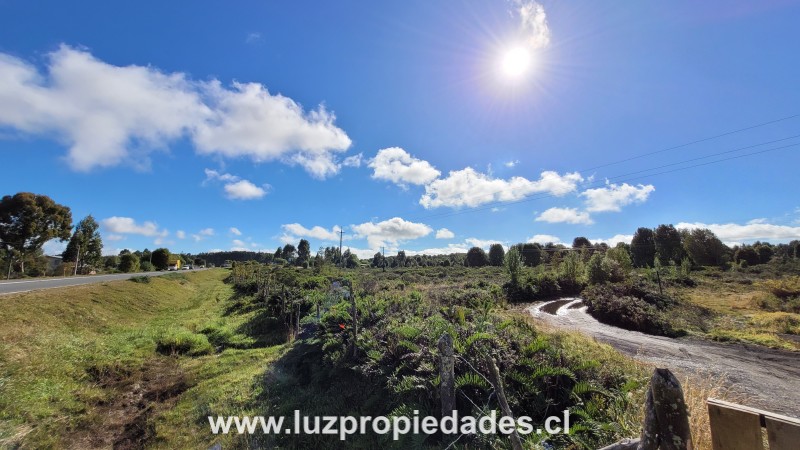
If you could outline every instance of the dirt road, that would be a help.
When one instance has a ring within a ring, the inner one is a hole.
[[[625,330],[599,322],[588,314],[580,299],[570,298],[536,304],[526,308],[534,317],[558,328],[576,330],[609,344],[622,352],[639,360],[680,372],[709,372],[716,375],[722,375],[734,388],[743,392],[750,406],[800,418],[800,353],[765,348],[751,345],[714,343],[697,338],[680,338],[676,339],[649,335],[638,332]]]

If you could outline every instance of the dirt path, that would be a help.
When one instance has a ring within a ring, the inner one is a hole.
[[[800,353],[796,353],[743,344],[726,344],[710,342],[696,338],[671,338],[649,335],[600,323],[588,314],[580,299],[573,298],[540,303],[526,308],[534,317],[558,328],[576,330],[609,344],[622,352],[642,361],[681,372],[691,372],[704,371],[723,376],[737,389],[744,393],[750,406],[800,418]]]

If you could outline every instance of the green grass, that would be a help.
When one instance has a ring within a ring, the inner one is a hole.
[[[235,389],[250,388],[258,369],[249,367],[251,360],[269,361],[270,348],[213,353],[226,347],[249,347],[257,340],[238,332],[253,317],[254,313],[224,316],[224,305],[232,295],[231,287],[222,281],[229,272],[222,270],[210,270],[188,274],[173,274],[154,278],[147,283],[122,281],[4,296],[0,300],[0,401],[0,447],[63,447],[72,435],[96,424],[98,408],[119,393],[105,385],[104,380],[121,378],[135,373],[160,354],[183,355],[177,360],[193,386],[187,392],[194,396],[215,398],[214,390],[222,389],[208,379],[220,378],[221,384],[225,386],[232,376],[244,384]],[[229,399],[226,394],[215,397]]]

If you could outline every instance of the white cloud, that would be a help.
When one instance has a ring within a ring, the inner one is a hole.
[[[358,153],[358,154],[347,157],[343,160],[342,165],[346,167],[353,167],[357,168],[361,166],[363,157],[363,153]]]
[[[514,160],[506,162],[505,161],[504,165],[509,168],[512,168],[516,166],[519,162],[519,160]]]
[[[245,41],[248,44],[252,44],[261,41],[262,37],[261,33],[257,32],[251,32],[247,34]]]
[[[263,188],[258,186],[247,180],[241,180],[234,183],[225,184],[224,189],[226,195],[229,199],[244,200],[258,199],[264,197],[268,192]]]
[[[116,241],[120,241],[125,239],[124,235],[115,234],[111,233],[106,235],[103,238],[103,240],[115,242]]]
[[[42,250],[45,255],[54,256],[59,256],[66,250],[67,241],[61,241],[57,239],[51,239],[43,244]]]
[[[407,256],[425,255],[447,255],[455,253],[465,253],[468,251],[468,247],[464,244],[450,244],[446,247],[435,248],[431,248],[420,250],[407,250],[406,253]]]
[[[234,227],[230,227],[229,230],[230,233],[237,236],[241,236],[242,234],[242,233],[238,228]]]
[[[398,217],[395,217],[378,223],[370,222],[350,226],[357,237],[366,238],[370,248],[375,249],[388,244],[395,246],[400,242],[420,238],[432,233],[433,229],[427,225],[420,223],[410,222]]]
[[[548,209],[539,215],[535,220],[551,223],[587,224],[592,224],[593,222],[589,214],[585,212],[579,211],[575,208],[562,208],[554,207]]]
[[[634,186],[623,183],[622,185],[610,184],[602,188],[588,189],[581,193],[580,195],[586,198],[587,211],[594,212],[621,211],[621,208],[632,203],[643,203],[655,189],[653,185],[642,185]]]
[[[237,239],[232,240],[232,246],[239,248],[243,248],[245,249],[249,246],[244,241]]]
[[[133,234],[151,237],[165,237],[169,234],[167,230],[160,230],[155,222],[147,221],[141,224],[136,223],[134,218],[113,216],[109,218],[101,220],[101,224],[106,231],[115,234]]]
[[[542,234],[538,234],[531,237],[527,240],[527,243],[533,243],[546,244],[548,243],[561,244],[562,242],[559,237],[552,235]]]
[[[215,234],[213,228],[206,228],[201,230],[196,233],[191,235],[192,238],[197,242],[201,241]]]
[[[339,167],[334,161],[334,154],[350,147],[351,141],[344,131],[334,125],[335,116],[322,106],[306,114],[301,106],[289,98],[279,94],[271,95],[264,86],[256,83],[233,83],[232,89],[224,88],[218,80],[202,84],[203,92],[212,106],[210,118],[197,124],[193,137],[198,151],[203,154],[218,154],[229,157],[248,157],[257,162],[279,159],[302,165],[312,175],[321,178],[337,173]]]
[[[479,247],[488,250],[491,245],[498,243],[502,244],[504,248],[507,248],[503,241],[493,240],[485,240],[474,238],[468,238],[464,241],[472,247]]]
[[[442,228],[436,231],[435,239],[450,239],[455,237],[455,235],[453,232],[446,228]]]
[[[298,239],[296,238],[312,238],[327,241],[339,241],[339,231],[342,229],[338,226],[334,226],[330,231],[320,226],[315,226],[310,229],[306,228],[299,223],[283,224],[282,227],[290,243]]]
[[[372,178],[390,181],[397,184],[402,185],[410,184],[421,185],[426,184],[434,180],[440,175],[439,171],[426,161],[412,157],[411,155],[401,148],[397,147],[392,147],[379,150],[375,157],[369,161],[368,166],[373,169]]]
[[[206,179],[204,182],[204,184],[209,181],[218,180],[224,182],[235,182],[241,179],[237,176],[226,173],[221,173],[215,170],[210,169],[206,168],[204,171],[206,175]]]
[[[534,1],[517,0],[517,12],[520,22],[520,28],[527,44],[534,50],[548,47],[550,43],[551,33],[547,21],[546,13],[542,5]]]
[[[468,167],[461,170],[450,172],[447,178],[437,179],[425,187],[426,192],[421,198],[419,203],[427,209],[444,206],[451,207],[474,207],[487,203],[499,201],[515,201],[535,193],[545,193],[556,196],[562,196],[575,191],[578,183],[584,180],[578,172],[561,175],[553,171],[542,172],[538,180],[532,181],[522,177],[513,177],[507,180],[494,178]]]
[[[605,243],[611,247],[614,247],[617,243],[622,242],[628,244],[632,242],[633,235],[629,235],[617,234],[610,238],[606,239],[599,238],[591,239],[589,241],[595,244],[601,243]]]
[[[734,243],[758,240],[765,240],[775,243],[786,242],[800,238],[800,226],[795,227],[783,225],[778,225],[766,223],[761,219],[755,219],[743,225],[734,223],[718,224],[707,224],[698,222],[692,223],[682,222],[677,224],[675,228],[682,229],[707,228],[713,232],[720,240]]]
[[[337,173],[336,153],[350,148],[351,141],[345,132],[334,125],[335,116],[322,107],[307,112],[290,98],[268,92],[264,86],[256,83],[235,83],[225,88],[218,80],[194,81],[182,73],[166,73],[149,66],[115,66],[96,59],[86,51],[63,45],[47,56],[44,74],[33,65],[11,55],[0,53],[0,125],[33,135],[53,137],[69,147],[66,160],[74,170],[83,171],[126,163],[142,167],[148,167],[150,154],[183,137],[189,137],[198,153],[231,157],[247,157],[256,162],[278,160],[302,165],[312,175],[320,178]]]

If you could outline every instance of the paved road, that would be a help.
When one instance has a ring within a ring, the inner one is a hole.
[[[588,314],[580,299],[570,298],[537,304],[526,309],[535,317],[557,328],[576,330],[594,337],[637,359],[674,370],[688,372],[710,373],[724,378],[727,383],[745,395],[747,405],[800,418],[800,352],[783,351],[750,345],[717,343],[694,338],[681,338],[675,339],[629,331],[601,323]]]
[[[144,273],[133,273],[100,275],[80,276],[76,277],[31,279],[20,280],[0,281],[0,295],[38,290],[103,282],[119,280],[125,280],[137,276],[160,276],[171,272],[148,272]]]

